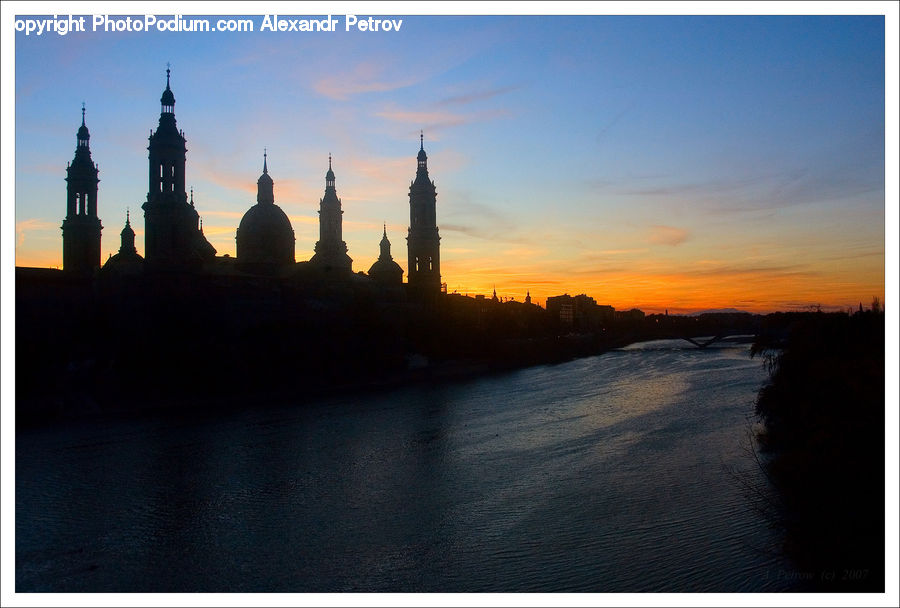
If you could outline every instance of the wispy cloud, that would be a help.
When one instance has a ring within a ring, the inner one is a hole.
[[[208,210],[203,212],[203,217],[219,217],[235,219],[239,219],[243,217],[243,213],[235,211],[224,211],[214,210],[210,211]]]
[[[26,233],[32,232],[56,230],[59,229],[58,223],[45,221],[37,219],[27,219],[16,223],[16,242],[17,246],[22,246],[26,240]]]
[[[689,235],[688,231],[676,227],[661,225],[655,225],[651,227],[648,239],[651,244],[661,244],[673,246],[680,245],[688,239]]]
[[[521,85],[514,85],[497,88],[470,92],[445,98],[433,104],[437,107],[459,105],[464,105],[493,98],[519,89]]]
[[[439,110],[421,111],[411,111],[392,108],[376,113],[379,117],[395,122],[413,125],[420,127],[432,132],[452,127],[479,122],[484,122],[510,116],[510,112],[504,109],[497,109],[465,114]]]
[[[390,91],[410,86],[420,81],[422,76],[415,72],[399,77],[387,75],[384,62],[370,61],[361,62],[349,71],[334,73],[320,79],[313,83],[313,90],[326,97],[337,100],[346,100],[355,95],[365,93]]]

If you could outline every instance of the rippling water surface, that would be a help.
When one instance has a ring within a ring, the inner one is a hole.
[[[684,342],[656,341],[585,359],[454,384],[409,387],[375,395],[342,396],[298,407],[266,408],[188,422],[119,422],[19,433],[16,442],[16,589],[22,591],[772,591],[790,589],[789,568],[777,554],[778,538],[750,503],[734,471],[752,482],[763,483],[746,449],[748,421],[764,372],[759,360],[750,360],[746,345],[727,345],[700,350]]]

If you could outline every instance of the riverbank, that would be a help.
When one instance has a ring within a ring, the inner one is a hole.
[[[610,337],[593,334],[572,334],[550,338],[509,341],[497,344],[490,356],[433,360],[417,353],[407,354],[405,367],[368,375],[358,373],[348,377],[320,377],[298,376],[277,384],[270,381],[254,382],[232,378],[220,383],[179,386],[177,391],[167,391],[163,384],[141,391],[123,390],[120,382],[101,377],[87,389],[84,385],[52,390],[26,400],[16,400],[16,428],[22,430],[74,423],[97,423],[105,421],[149,417],[202,417],[264,406],[299,405],[331,396],[348,396],[391,391],[408,385],[453,383],[543,365],[553,365],[584,357],[594,356],[646,340],[633,337]]]
[[[795,318],[784,341],[773,342],[762,339],[754,343],[753,352],[765,356],[772,375],[757,397],[756,413],[765,426],[757,437],[764,454],[765,470],[779,504],[772,521],[785,532],[784,550],[807,575],[813,591],[884,591],[884,460],[885,456],[884,427],[884,314],[876,311],[861,311],[856,314],[811,314]]]

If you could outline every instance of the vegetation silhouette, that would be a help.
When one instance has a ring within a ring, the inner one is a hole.
[[[814,312],[770,315],[751,349],[752,355],[764,357],[771,379],[759,392],[755,411],[763,426],[756,436],[762,452],[761,465],[776,493],[778,509],[768,511],[774,523],[785,531],[784,548],[813,591],[884,592],[884,476],[885,332],[884,315],[876,299],[871,310],[859,310],[855,314]]]

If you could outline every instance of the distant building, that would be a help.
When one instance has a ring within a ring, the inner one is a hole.
[[[594,299],[584,294],[573,296],[564,294],[559,296],[549,297],[546,302],[547,310],[553,317],[558,318],[562,326],[582,330],[595,330],[614,320],[615,310],[612,306],[604,305],[598,305]]]
[[[639,321],[645,319],[645,313],[639,309],[633,308],[627,311],[616,311],[615,316],[616,320],[621,321]]]

